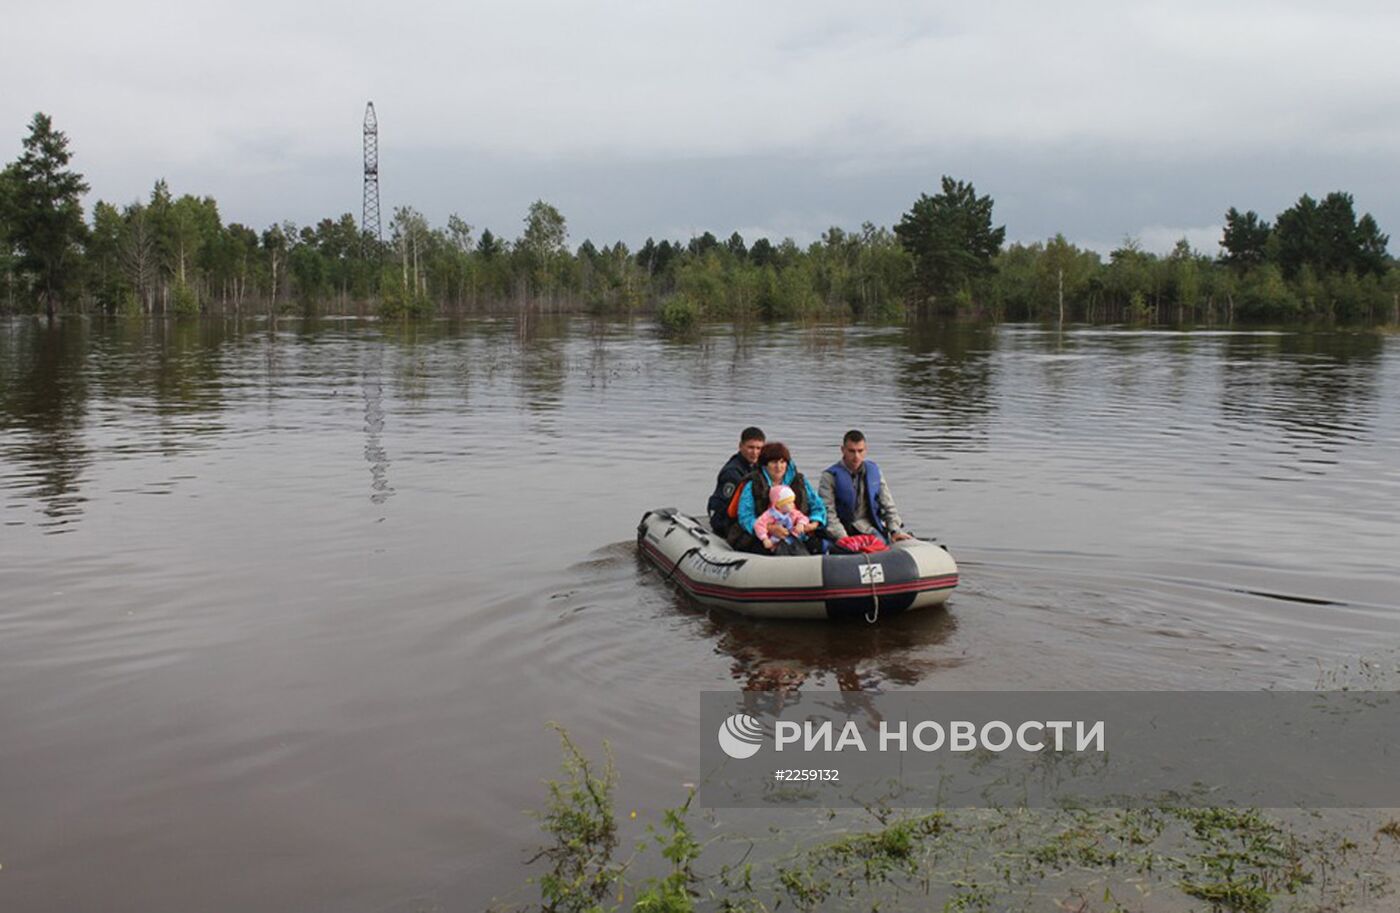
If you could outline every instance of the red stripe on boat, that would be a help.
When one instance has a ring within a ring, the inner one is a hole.
[[[959,579],[957,574],[920,578],[914,580],[866,586],[832,588],[824,587],[789,587],[778,589],[744,588],[701,582],[679,570],[674,577],[684,588],[693,593],[726,598],[736,601],[791,602],[817,602],[835,598],[845,598],[875,595],[881,596],[924,592],[956,588]],[[642,540],[643,548],[663,565],[675,567],[676,563],[649,542]]]

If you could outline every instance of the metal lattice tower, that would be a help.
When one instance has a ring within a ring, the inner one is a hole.
[[[371,100],[367,105],[363,128],[364,171],[362,229],[366,237],[373,237],[377,242],[382,242],[382,236],[378,174],[378,127],[374,106]]]

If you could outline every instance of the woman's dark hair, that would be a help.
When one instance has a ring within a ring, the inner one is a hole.
[[[786,445],[781,442],[770,442],[765,444],[759,455],[758,465],[765,466],[774,460],[781,459],[791,464],[791,455]]]

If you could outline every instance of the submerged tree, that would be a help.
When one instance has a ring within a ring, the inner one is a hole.
[[[538,200],[530,205],[525,221],[525,230],[519,242],[519,246],[535,254],[542,256],[551,256],[563,254],[566,250],[567,234],[566,220],[557,208],[542,200]]]
[[[54,129],[50,117],[41,112],[34,115],[20,158],[5,168],[5,203],[8,240],[18,255],[16,265],[19,272],[29,274],[47,315],[52,319],[55,310],[78,280],[79,245],[87,234],[80,198],[89,189],[81,174],[68,169],[71,158],[66,135]]]
[[[530,205],[525,221],[525,230],[516,243],[515,250],[530,280],[531,291],[538,293],[553,293],[559,285],[562,262],[568,255],[566,220],[557,208],[542,200],[538,200]]]
[[[398,252],[400,261],[400,273],[399,294],[407,301],[415,301],[420,298],[426,298],[426,278],[423,270],[431,231],[426,218],[411,206],[396,207],[390,227],[393,247]],[[381,287],[381,294],[387,294],[387,290]]]
[[[86,247],[87,273],[89,292],[100,307],[109,312],[117,310],[130,299],[122,264],[123,237],[126,229],[120,210],[110,203],[98,201],[93,208],[93,222]]]
[[[971,280],[993,272],[992,258],[998,253],[1005,238],[1005,226],[992,227],[993,200],[989,196],[977,197],[973,185],[944,176],[941,193],[935,196],[922,194],[893,230],[914,260],[914,282],[920,298],[936,297],[964,286]]]

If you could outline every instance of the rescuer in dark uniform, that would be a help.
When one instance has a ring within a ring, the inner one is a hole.
[[[765,433],[759,427],[749,426],[742,431],[737,452],[730,457],[718,474],[715,489],[707,503],[707,508],[712,529],[723,536],[731,522],[727,513],[728,507],[740,483],[756,468],[759,455],[766,441]]]

